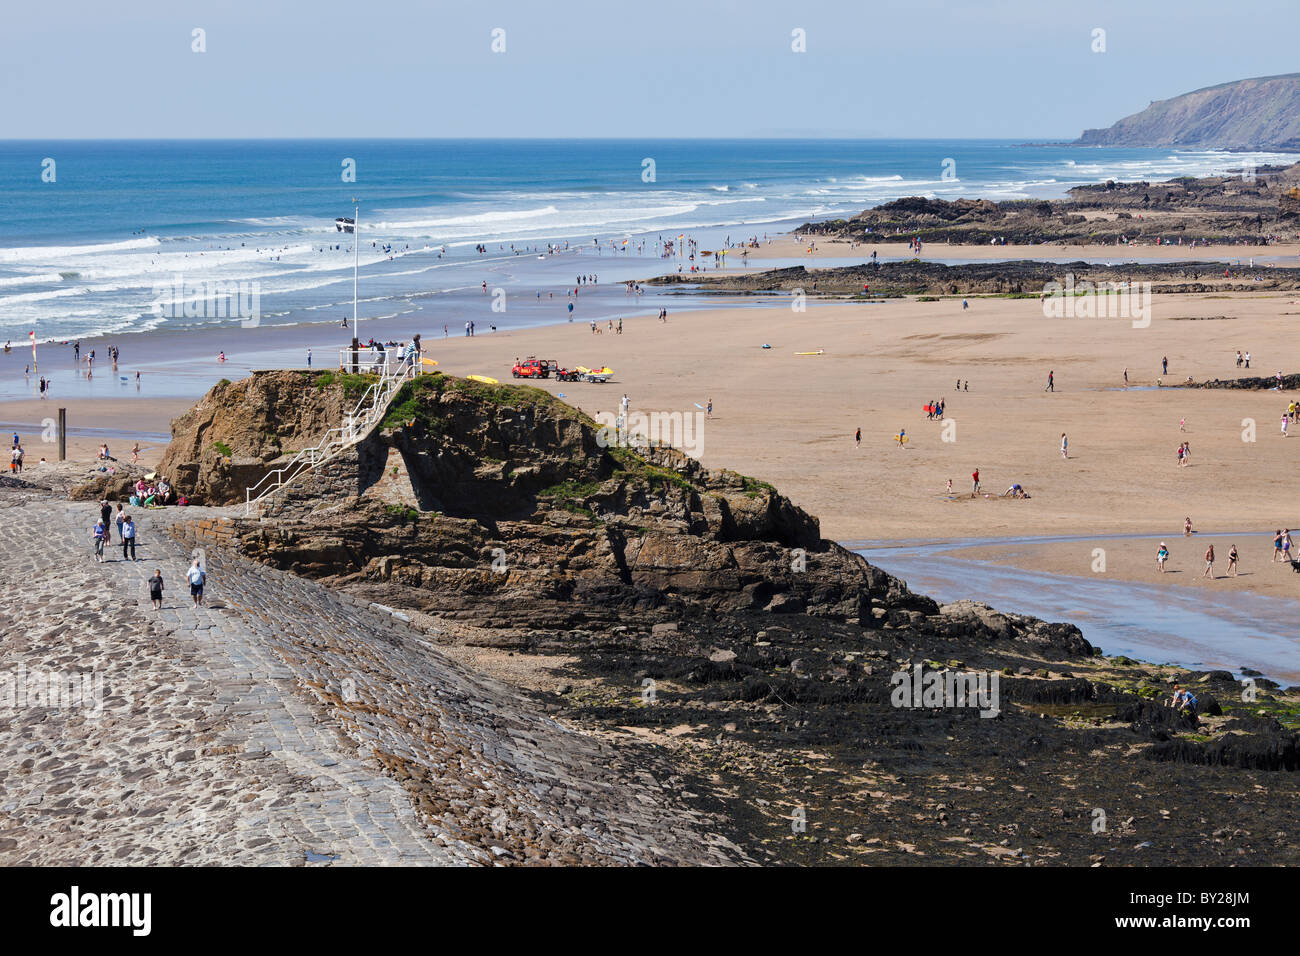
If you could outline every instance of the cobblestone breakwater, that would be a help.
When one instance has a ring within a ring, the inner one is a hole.
[[[148,511],[139,517],[139,562],[122,560],[119,547],[95,562],[90,535],[97,506],[63,501],[35,488],[0,489],[0,511],[40,547],[5,549],[0,561],[0,865],[90,864],[478,864],[505,863],[687,864],[745,862],[744,853],[716,833],[718,823],[688,806],[685,787],[650,748],[617,748],[546,718],[528,696],[465,670],[436,651],[425,633],[398,615],[305,579],[249,562],[221,545],[228,533],[221,508]],[[204,606],[193,608],[183,573],[199,548],[209,573]],[[145,581],[160,568],[167,586],[162,610],[152,609]]]

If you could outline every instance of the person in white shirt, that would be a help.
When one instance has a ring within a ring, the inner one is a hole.
[[[189,581],[191,595],[196,609],[201,605],[206,577],[205,571],[200,566],[200,561],[197,557],[186,574]]]

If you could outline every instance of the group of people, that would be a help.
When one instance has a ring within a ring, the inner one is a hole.
[[[156,485],[148,482],[142,477],[135,485],[135,494],[131,498],[131,506],[146,507],[155,507],[171,504],[172,488],[165,478],[160,478]]]
[[[103,562],[105,547],[112,544],[112,527],[116,524],[118,538],[123,550],[123,560],[138,560],[136,553],[136,542],[137,528],[130,514],[125,512],[122,505],[118,504],[115,520],[112,505],[104,498],[100,503],[100,516],[95,525],[92,534],[95,550],[95,557],[98,562]]]
[[[25,453],[20,441],[20,437],[16,431],[13,435],[13,442],[11,452],[11,474],[21,473],[23,469],[23,461]]]
[[[133,517],[118,504],[115,519],[112,505],[104,498],[100,503],[100,512],[92,532],[95,561],[103,564],[106,547],[112,545],[112,530],[115,524],[123,553],[122,561],[139,561],[136,551],[137,529]],[[194,607],[201,607],[206,581],[206,570],[197,556],[186,574]],[[154,574],[146,582],[153,608],[157,610],[162,609],[164,586],[161,568],[156,568]]]
[[[1288,562],[1292,560],[1291,552],[1292,546],[1292,542],[1289,529],[1276,529],[1273,539],[1274,551],[1273,562]]]
[[[1213,544],[1209,544],[1204,555],[1205,566],[1202,577],[1213,579],[1213,567],[1216,559],[1215,550]],[[1228,575],[1237,576],[1239,572],[1239,552],[1234,542],[1230,548],[1228,555],[1228,565],[1226,571]],[[1159,545],[1156,555],[1157,568],[1161,573],[1165,573],[1165,566],[1170,556],[1170,551],[1166,543],[1162,541]]]
[[[924,407],[927,415],[927,419],[942,420],[943,418],[946,405],[944,400],[940,399],[930,403],[927,403]]]

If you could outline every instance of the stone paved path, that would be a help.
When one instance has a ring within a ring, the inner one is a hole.
[[[256,565],[221,549],[207,549],[208,607],[193,609],[184,577],[195,542],[169,533],[168,524],[218,513],[201,508],[145,512],[140,521],[140,562],[122,561],[120,547],[95,563],[89,534],[97,508],[26,491],[0,490],[0,513],[16,540],[0,552],[0,864],[468,864],[497,862],[718,863],[743,861],[743,855],[680,801],[680,786],[644,754],[615,749],[536,714],[516,692],[470,673],[438,653],[412,625],[306,580]],[[144,581],[159,567],[168,586],[163,611],[152,610]],[[61,700],[37,699],[32,678],[57,677]],[[26,676],[27,699],[13,699],[18,676]]]

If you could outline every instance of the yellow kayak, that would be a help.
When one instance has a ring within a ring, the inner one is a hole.
[[[422,358],[421,361],[422,365],[436,366],[439,364],[437,361],[430,358]]]
[[[479,375],[469,375],[465,377],[470,380],[471,380],[486,384],[499,384],[498,380],[490,377]]]

